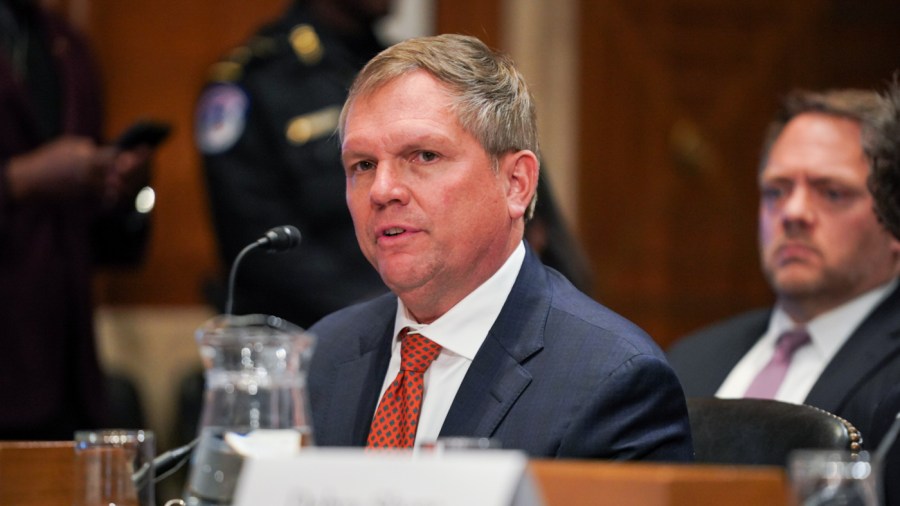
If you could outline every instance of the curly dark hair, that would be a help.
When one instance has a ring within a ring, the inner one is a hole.
[[[876,143],[871,154],[872,173],[869,178],[869,186],[875,199],[876,212],[881,220],[894,236],[900,239],[900,84],[896,73],[893,82],[884,93],[880,94],[881,99],[885,107],[885,120],[880,129],[879,134],[883,137],[883,142]]]

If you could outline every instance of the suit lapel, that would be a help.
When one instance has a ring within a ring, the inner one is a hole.
[[[333,444],[356,446],[365,445],[371,419],[377,405],[384,376],[390,361],[393,326],[393,312],[384,312],[391,315],[383,321],[374,322],[360,330],[354,341],[358,343],[358,348],[352,352],[348,358],[335,366],[334,382],[329,403],[328,432],[337,435],[341,439]],[[349,434],[350,440],[343,440]]]
[[[900,286],[875,309],[852,334],[827,366],[807,397],[805,403],[817,406],[832,412],[839,412],[857,390],[860,383],[870,377],[870,372],[880,369],[883,363],[891,360],[900,350]]]
[[[441,436],[463,436],[488,437],[492,435],[511,408],[527,388],[532,379],[530,373],[520,364],[526,359],[541,350],[543,346],[543,333],[550,306],[550,296],[545,270],[526,243],[526,256],[517,280],[498,317],[472,363],[455,397],[441,430]]]
[[[374,350],[356,360],[341,364],[337,369],[338,380],[335,385],[334,396],[334,402],[336,406],[359,407],[352,411],[353,416],[337,416],[332,419],[338,427],[335,433],[346,434],[352,434],[350,445],[364,445],[371,420],[371,416],[375,411],[385,371],[389,362],[390,355],[388,347],[388,354],[383,353],[379,350]]]
[[[691,382],[686,387],[694,397],[714,396],[736,365],[753,346],[766,331],[768,326],[771,310],[759,310],[749,314],[742,318],[720,335],[715,335],[715,342],[707,349],[696,351],[705,357],[702,367],[696,367],[692,370],[682,372],[686,375],[685,382]]]

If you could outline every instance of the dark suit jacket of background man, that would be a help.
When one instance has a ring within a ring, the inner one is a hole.
[[[848,420],[860,430],[864,439],[872,429],[874,411],[886,393],[900,382],[900,287],[876,307],[851,335],[826,367],[806,398],[805,403],[831,412]],[[688,397],[713,396],[736,364],[766,330],[771,310],[765,309],[743,314],[695,333],[680,340],[669,350],[668,357],[677,374]]]
[[[639,328],[576,290],[561,274],[542,265],[528,246],[526,257],[511,293],[462,382],[440,432],[441,436],[495,437],[507,449],[523,449],[532,457],[687,460],[693,456],[684,396],[676,378],[655,343]],[[389,362],[397,300],[391,293],[374,300],[331,314],[309,330],[319,338],[308,378],[315,442],[322,446],[364,446]]]

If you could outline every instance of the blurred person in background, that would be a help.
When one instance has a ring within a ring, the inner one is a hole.
[[[391,0],[294,0],[280,18],[261,29],[250,40],[212,68],[212,79],[198,100],[196,123],[196,143],[202,155],[216,238],[224,267],[230,267],[238,253],[272,227],[288,224],[298,227],[303,237],[300,246],[290,251],[271,255],[249,255],[242,261],[235,283],[234,312],[238,314],[259,313],[279,316],[304,328],[335,309],[384,292],[386,288],[362,256],[356,244],[344,198],[344,184],[337,141],[333,134],[341,104],[357,71],[383,47],[374,34],[373,24],[388,14]],[[222,290],[210,294],[213,303],[221,309],[226,295]]]
[[[115,413],[106,403],[105,381],[95,351],[91,289],[93,266],[98,263],[123,264],[139,261],[147,237],[148,215],[135,209],[135,196],[148,183],[151,149],[146,146],[125,150],[101,143],[102,111],[97,70],[85,41],[63,20],[28,0],[0,0],[0,302],[0,342],[5,360],[0,375],[0,439],[71,440],[75,429],[105,427]]]
[[[875,201],[867,183],[872,173],[879,174],[885,164],[895,170],[900,151],[896,84],[886,95],[869,90],[834,90],[820,93],[800,91],[790,94],[770,128],[760,168],[759,242],[764,273],[776,297],[776,306],[742,314],[677,341],[667,354],[689,397],[715,396],[728,398],[757,397],[816,406],[848,420],[860,430],[867,450],[879,442],[874,431],[875,411],[888,391],[900,383],[900,290],[897,278],[900,261],[900,240],[890,234],[874,211]]]

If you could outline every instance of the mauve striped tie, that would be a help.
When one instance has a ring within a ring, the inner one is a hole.
[[[753,398],[774,399],[777,392],[783,381],[795,351],[811,342],[809,334],[803,328],[786,331],[777,340],[774,354],[771,360],[756,376],[745,393],[743,397]]]

